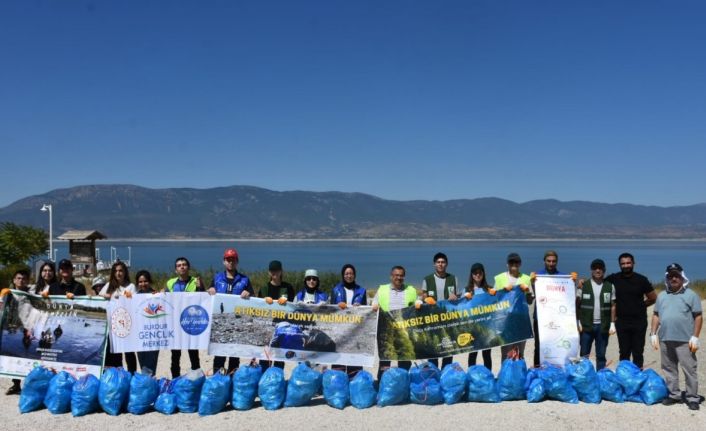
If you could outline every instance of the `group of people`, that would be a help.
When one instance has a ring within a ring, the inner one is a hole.
[[[686,403],[690,409],[697,410],[699,406],[696,352],[699,348],[699,337],[702,324],[701,300],[697,294],[688,288],[689,281],[680,265],[673,262],[665,271],[665,289],[658,297],[648,278],[634,271],[635,259],[629,252],[618,256],[620,271],[606,276],[606,262],[597,258],[590,263],[590,278],[579,280],[576,273],[562,273],[558,268],[558,254],[550,249],[543,255],[544,267],[527,275],[521,271],[522,259],[518,253],[510,253],[506,260],[506,270],[494,276],[491,287],[483,263],[472,263],[467,283],[461,285],[458,278],[447,271],[448,259],[444,253],[436,253],[433,258],[434,271],[421,281],[421,295],[413,285],[405,283],[406,268],[398,265],[391,268],[389,284],[380,285],[370,303],[375,310],[391,311],[413,306],[418,308],[435,304],[437,300],[470,300],[476,295],[495,295],[499,289],[521,289],[529,305],[534,302],[534,283],[538,275],[568,275],[575,281],[577,328],[580,334],[580,356],[588,356],[595,344],[596,369],[606,367],[606,351],[610,335],[617,334],[620,360],[629,360],[642,369],[647,326],[647,308],[656,302],[651,323],[650,339],[652,347],[660,350],[662,368],[669,390],[669,396],[662,404],[670,405],[682,402],[678,373],[679,366],[686,377]],[[248,276],[238,271],[239,255],[235,249],[229,248],[223,254],[224,270],[217,273],[208,285],[190,273],[190,263],[186,257],[175,259],[175,276],[167,281],[163,289],[153,289],[150,272],[142,270],[136,274],[137,287],[131,283],[127,266],[119,261],[112,265],[108,282],[101,287],[99,283],[93,283],[97,294],[109,299],[164,290],[168,292],[204,292],[238,295],[246,299],[256,294]],[[283,279],[283,267],[281,261],[273,260],[268,265],[269,282],[258,290],[257,295],[269,304],[295,302],[313,304],[326,303],[337,304],[340,308],[369,305],[367,290],[356,283],[356,268],[348,263],[341,268],[341,281],[334,287],[329,295],[321,289],[318,273],[314,268],[305,271],[305,287],[298,292]],[[43,295],[65,295],[70,298],[86,294],[86,288],[73,278],[73,265],[66,259],[59,262],[59,278],[51,261],[42,265],[36,286],[30,290],[28,271],[19,270],[13,278],[13,288]],[[106,352],[105,366],[122,366],[124,356],[129,372],[136,372],[138,359],[142,368],[156,369],[159,351],[118,354]],[[524,357],[526,341],[501,346],[501,357]],[[231,372],[240,366],[240,358],[228,358],[216,356],[213,362],[214,370],[225,369]],[[536,306],[533,315],[534,349],[533,366],[540,367],[540,342]],[[171,350],[171,373],[174,378],[180,375],[181,350]],[[188,350],[191,369],[200,369],[199,350]],[[491,350],[481,351],[485,367],[492,369]],[[361,368],[332,365],[333,369],[342,369],[353,375]],[[432,360],[442,367],[452,362],[451,356]],[[468,357],[469,366],[476,364],[478,352],[471,352]],[[19,393],[19,381],[15,380],[7,394]],[[380,360],[378,378],[391,362]],[[407,369],[411,368],[411,361],[398,361],[398,366]],[[271,365],[283,368],[285,363],[277,361]],[[270,366],[269,362],[260,362],[264,368]]]

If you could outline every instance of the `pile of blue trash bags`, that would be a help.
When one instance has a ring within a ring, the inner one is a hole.
[[[155,378],[149,372],[132,374],[121,368],[108,368],[99,379],[92,375],[85,375],[78,379],[64,371],[57,373],[42,367],[34,368],[25,379],[19,402],[20,412],[25,413],[46,407],[52,414],[72,413],[75,417],[101,411],[113,415],[128,412],[137,416],[154,410],[169,415],[176,412],[212,415],[225,410],[230,402],[231,409],[246,410],[253,408],[258,397],[262,406],[268,410],[309,405],[314,397],[323,393],[323,400],[333,408],[342,409],[349,405],[359,409],[390,406],[408,403],[428,405],[474,402],[497,403],[502,401],[525,400],[532,403],[550,400],[572,403],[599,403],[604,400],[620,403],[628,401],[651,405],[659,402],[669,394],[664,380],[652,369],[642,371],[629,361],[621,361],[615,371],[604,369],[597,372],[589,360],[584,358],[567,364],[563,368],[546,364],[539,368],[528,369],[523,359],[505,359],[497,376],[483,366],[477,364],[465,370],[457,363],[451,363],[440,370],[431,361],[416,365],[409,370],[393,367],[384,372],[378,386],[368,371],[359,371],[351,381],[344,371],[327,370],[322,373],[306,363],[298,364],[287,381],[281,368],[271,367],[264,372],[257,363],[241,367],[232,375],[220,372],[208,377],[200,370],[194,370],[173,380]]]

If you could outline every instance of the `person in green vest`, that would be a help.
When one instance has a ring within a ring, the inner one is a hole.
[[[509,291],[513,289],[519,289],[525,292],[525,296],[528,304],[533,304],[534,296],[530,288],[531,284],[530,276],[521,272],[520,270],[522,262],[520,255],[514,252],[508,254],[506,261],[507,267],[507,271],[497,274],[494,278],[494,287],[496,290],[503,289]],[[518,358],[523,359],[526,344],[526,340],[521,342],[505,345],[501,347],[501,360],[507,358],[509,353],[513,351],[517,352]]]
[[[577,324],[580,335],[580,356],[586,357],[590,355],[592,345],[595,340],[596,358],[596,370],[606,368],[606,351],[610,335],[615,334],[616,330],[615,325],[616,315],[615,288],[611,283],[604,279],[605,273],[605,262],[600,259],[596,259],[591,262],[591,278],[587,280],[576,290],[577,298]]]
[[[448,262],[447,256],[443,252],[438,252],[433,256],[434,272],[426,276],[422,282],[422,296],[424,299],[431,298],[435,300],[457,300],[462,293],[462,289],[459,286],[457,277],[447,272]],[[453,356],[442,357],[441,368],[453,362]],[[439,358],[428,360],[439,366]]]
[[[188,292],[201,292],[205,291],[204,285],[199,277],[192,277],[190,274],[190,263],[186,257],[180,257],[175,260],[175,271],[178,276],[168,280],[166,284],[166,291],[171,293]],[[179,377],[181,370],[180,364],[181,354],[181,350],[171,350],[171,373],[173,378]],[[200,364],[199,351],[196,349],[189,349],[188,353],[192,370],[200,369]]]
[[[381,310],[385,312],[402,309],[413,305],[418,308],[422,305],[417,296],[417,290],[411,285],[404,285],[406,270],[400,265],[392,267],[390,275],[390,284],[380,285],[372,301],[372,307],[374,311]],[[383,372],[392,365],[390,360],[380,360],[377,375],[379,381]],[[411,361],[398,361],[398,367],[403,368],[408,370],[411,366]]]

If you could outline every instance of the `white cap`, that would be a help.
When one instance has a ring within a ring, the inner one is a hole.
[[[305,271],[305,278],[308,277],[314,277],[319,278],[317,270],[313,269],[309,269]]]

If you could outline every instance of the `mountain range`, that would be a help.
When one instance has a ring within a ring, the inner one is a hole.
[[[0,220],[48,228],[47,214],[39,211],[43,204],[52,204],[55,237],[67,230],[97,230],[111,238],[178,239],[200,238],[219,239],[235,238],[270,239],[328,239],[335,238],[358,239],[541,239],[556,238],[597,239],[683,239],[706,238],[706,204],[672,207],[614,204],[580,201],[536,200],[522,203],[496,198],[463,199],[440,201],[415,200],[411,201],[388,200],[362,193],[287,191],[275,191],[249,186],[234,186],[205,189],[181,188],[153,189],[130,185],[87,185],[54,190],[44,194],[26,197],[0,209]]]

